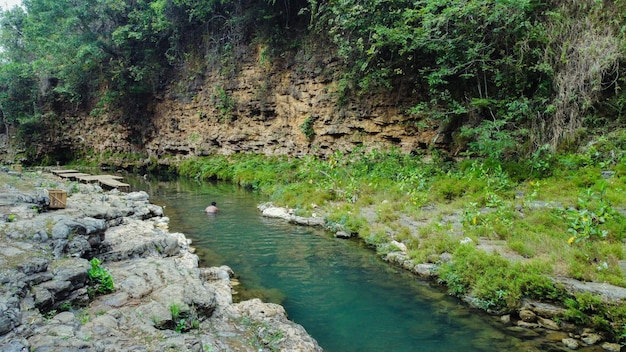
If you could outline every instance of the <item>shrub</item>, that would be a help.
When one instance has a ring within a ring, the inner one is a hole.
[[[109,293],[114,291],[114,283],[112,277],[108,271],[100,265],[102,263],[98,258],[94,258],[90,261],[91,267],[88,273],[89,281],[93,284],[95,288],[95,292],[101,294]]]
[[[315,136],[315,132],[314,127],[315,118],[314,118],[310,116],[305,119],[305,120],[300,127],[301,130],[308,140],[310,140]]]

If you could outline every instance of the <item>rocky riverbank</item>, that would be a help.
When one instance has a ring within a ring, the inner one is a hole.
[[[98,185],[67,182],[45,172],[16,173],[3,170],[0,175],[0,280],[0,351],[20,351],[322,351],[316,341],[299,325],[289,320],[283,308],[277,304],[264,303],[257,299],[236,303],[232,301],[233,273],[229,267],[200,268],[189,242],[182,233],[170,233],[167,228],[168,221],[160,207],[150,203],[146,192],[121,193],[116,191],[103,191]],[[93,257],[102,261],[101,266],[114,280],[114,292],[99,294],[89,272],[94,264]],[[66,208],[46,211],[47,189],[64,189],[68,195]]]
[[[565,321],[566,308],[552,303],[525,298],[521,302],[516,312],[504,312],[488,311],[498,322],[503,330],[528,342],[525,346],[529,351],[540,351],[548,348],[552,351],[561,351],[574,350],[619,352],[622,346],[612,341],[604,334],[588,327],[574,325]],[[440,264],[455,260],[451,254],[445,253],[427,263],[419,263],[409,258],[406,247],[403,243],[393,240],[388,245],[388,249],[382,257],[385,261],[403,268],[425,280],[438,280],[437,269]],[[560,277],[553,277],[551,281],[564,287],[569,294],[584,293],[592,294],[601,297],[605,303],[626,303],[626,289],[604,283],[584,282],[570,278]],[[294,224],[308,226],[319,226],[335,231],[335,236],[339,238],[350,238],[352,235],[341,229],[327,225],[323,216],[317,215],[310,217],[296,216],[294,210],[275,206],[271,203],[265,203],[258,207],[264,216],[283,219]],[[462,300],[469,306],[478,309],[484,309],[477,302],[475,297],[466,294]],[[462,238],[460,242],[468,245],[475,245],[470,238]],[[488,252],[487,243],[480,243],[476,246]]]

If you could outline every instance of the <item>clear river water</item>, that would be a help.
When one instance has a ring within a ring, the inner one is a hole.
[[[327,352],[412,351],[512,351],[533,350],[526,341],[507,332],[497,320],[479,311],[469,309],[437,287],[417,279],[408,272],[385,263],[370,249],[363,246],[359,241],[336,239],[330,234],[320,229],[293,225],[279,219],[273,219],[262,217],[256,206],[267,200],[229,183],[198,182],[193,180],[157,181],[130,178],[134,190],[143,190],[149,193],[151,202],[164,207],[165,216],[170,217],[170,231],[183,233],[191,239],[203,266],[227,265],[233,269],[241,284],[235,287],[239,292],[235,299],[246,299],[255,297],[284,306],[290,319],[302,325]],[[220,211],[216,214],[205,214],[204,209],[212,201],[216,201]]]

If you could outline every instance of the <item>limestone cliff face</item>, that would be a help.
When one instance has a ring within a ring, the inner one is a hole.
[[[172,84],[159,94],[130,122],[120,122],[110,117],[77,118],[78,134],[73,137],[74,143],[101,153],[141,152],[161,160],[174,160],[191,156],[248,152],[261,154],[299,156],[307,154],[326,155],[339,151],[349,151],[360,145],[369,150],[395,147],[405,153],[414,152],[445,141],[438,128],[432,124],[418,123],[406,113],[406,108],[419,102],[419,96],[409,90],[399,90],[342,100],[339,93],[340,69],[337,59],[316,59],[313,55],[297,54],[273,65],[259,59],[259,55],[251,55],[226,73],[224,67],[205,72],[191,84],[184,80]]]

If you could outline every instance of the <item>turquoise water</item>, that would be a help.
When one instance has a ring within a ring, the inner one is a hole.
[[[144,190],[151,194],[151,202],[165,207],[165,215],[170,217],[170,232],[182,232],[191,239],[203,266],[228,265],[235,271],[242,285],[237,286],[241,300],[255,297],[284,306],[290,318],[304,327],[327,352],[407,351],[491,351],[524,350],[522,341],[496,328],[493,318],[465,307],[439,289],[419,280],[408,273],[384,263],[372,250],[363,247],[358,241],[336,239],[323,231],[289,224],[282,220],[263,218],[256,206],[264,200],[254,194],[227,183],[200,183],[188,180],[165,182],[130,180],[135,190]],[[216,201],[221,212],[207,215],[202,211],[212,201]]]

